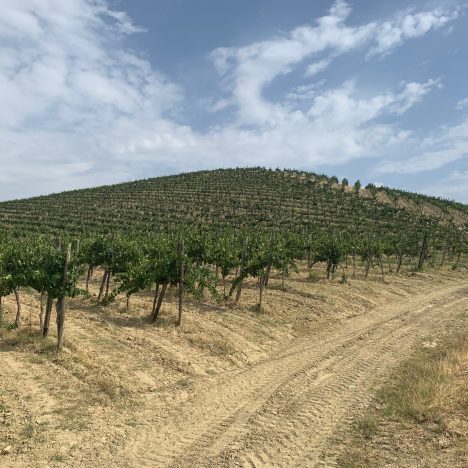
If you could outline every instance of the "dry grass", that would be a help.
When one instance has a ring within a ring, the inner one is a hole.
[[[466,386],[466,373],[468,369],[468,333],[465,333],[444,347],[436,347],[420,353],[401,367],[396,385],[383,389],[380,393],[380,399],[385,402],[384,412],[387,416],[394,417],[410,418],[417,422],[423,422],[430,421],[437,422],[448,412],[456,412],[468,408],[468,394]]]
[[[441,466],[452,467],[463,466],[468,447],[468,390],[467,385],[468,363],[468,332],[466,328],[441,341],[426,342],[422,344],[422,349],[401,365],[388,383],[377,392],[375,406],[368,409],[366,415],[355,422],[344,449],[339,458],[339,467],[350,468],[381,466],[412,466],[417,459],[419,466]]]
[[[98,369],[94,358],[90,358],[89,354],[75,347],[73,341],[69,340],[65,352],[58,354],[55,342],[52,338],[44,338],[38,329],[30,330],[26,328],[17,329],[3,326],[0,330],[1,341],[4,346],[23,350],[30,354],[29,362],[36,365],[41,365],[48,361],[56,368],[60,367],[86,384],[92,397],[87,399],[87,404],[103,404],[118,401],[126,392],[119,386],[119,382],[110,375],[105,375]]]
[[[240,303],[236,305],[231,302],[219,304],[207,297],[200,302],[187,297],[184,306],[184,324],[180,329],[174,326],[177,315],[177,295],[169,291],[157,324],[150,324],[147,318],[153,299],[153,292],[143,292],[132,297],[131,311],[125,310],[125,298],[120,296],[109,307],[96,307],[95,298],[78,297],[69,301],[65,329],[65,351],[59,356],[55,350],[55,326],[51,327],[49,340],[43,340],[38,331],[39,296],[26,291],[22,295],[24,315],[23,326],[18,330],[12,328],[16,311],[14,297],[5,298],[3,323],[0,327],[0,363],[5,380],[0,386],[8,390],[3,399],[0,387],[0,402],[10,409],[14,416],[7,417],[8,427],[0,421],[0,432],[8,430],[9,439],[4,443],[13,446],[12,458],[19,461],[19,466],[33,466],[30,461],[45,466],[61,459],[69,461],[68,454],[73,452],[71,442],[80,441],[78,456],[86,460],[94,460],[96,449],[111,460],[113,451],[127,443],[129,429],[146,423],[149,400],[152,413],[164,415],[167,408],[191,398],[194,391],[206,381],[244,369],[275,354],[299,338],[307,336],[317,337],[338,323],[352,317],[370,315],[375,307],[394,302],[399,303],[412,295],[460,280],[465,273],[456,271],[418,273],[410,278],[405,275],[388,275],[387,283],[383,283],[376,269],[366,281],[361,267],[353,278],[350,274],[348,284],[340,284],[340,277],[326,281],[324,265],[314,265],[312,278],[305,265],[285,279],[284,288],[280,275],[272,274],[269,287],[265,290],[262,314],[255,310],[259,295],[257,282],[246,280]],[[28,441],[26,435],[37,418],[51,422],[35,432],[48,436],[48,447]],[[364,439],[371,442],[380,432],[378,421],[364,419],[358,425]],[[91,284],[93,294],[98,290],[102,272],[97,272]],[[64,448],[56,453],[57,440]],[[32,326],[26,319],[32,315]]]
[[[24,349],[35,354],[55,354],[56,350],[56,346],[52,340],[48,338],[43,338],[41,332],[37,329],[30,330],[26,328],[15,329],[13,326],[5,326],[0,328],[0,339],[4,345]]]

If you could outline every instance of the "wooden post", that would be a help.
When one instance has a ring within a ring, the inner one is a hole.
[[[58,299],[56,308],[57,312],[57,348],[60,353],[63,347],[63,339],[65,316],[66,308],[65,293],[63,290],[61,295]],[[68,271],[69,264],[71,259],[71,245],[69,242],[67,249],[64,266],[63,281],[63,289],[65,289],[67,281]]]
[[[167,283],[163,283],[161,289],[161,290],[157,298],[157,302],[150,321],[154,322],[157,320],[160,310],[165,294],[167,286]]]
[[[154,298],[153,303],[152,311],[151,316],[152,314],[152,317],[155,312],[157,303],[159,288],[159,283],[156,283],[155,290]]]
[[[421,270],[424,264],[424,262],[427,256],[428,241],[427,237],[429,236],[425,232],[424,236],[420,254],[418,264],[416,269]]]
[[[266,272],[264,284],[265,288],[267,288],[269,283],[270,276],[272,265],[270,262],[267,267]],[[284,276],[283,278],[283,286],[284,284]]]
[[[49,332],[50,322],[52,311],[53,303],[53,299],[49,294],[47,298],[46,307],[44,321],[42,332],[43,337],[47,337]]]
[[[399,273],[402,265],[403,257],[403,250],[401,250],[398,257],[398,263],[396,271],[396,273]]]
[[[88,266],[88,270],[86,282],[86,293],[89,293],[89,283],[93,272],[93,268],[91,264]]]
[[[260,278],[259,289],[260,287],[259,296],[259,302],[258,309],[260,313],[262,311],[263,293],[265,282],[265,278],[261,276]]]
[[[371,265],[372,259],[374,255],[374,248],[372,245],[371,249],[370,254],[368,257],[365,272],[365,276],[367,279]]]
[[[40,301],[40,312],[39,316],[40,324],[40,329],[42,332],[43,327],[44,313],[44,295],[45,295],[44,291],[41,292]]]
[[[249,240],[247,236],[244,241],[241,257],[241,261],[239,270],[239,274],[240,280],[237,288],[237,292],[235,302],[237,303],[239,302],[242,290],[242,278],[243,272],[245,265],[245,259],[247,252],[248,242]]]
[[[48,293],[47,298],[44,321],[42,331],[42,337],[47,338],[49,333],[51,316],[52,314],[52,310],[53,306],[54,298],[49,295]],[[61,238],[57,236],[56,241],[56,248],[59,253],[61,250]]]
[[[311,269],[313,265],[312,258],[312,249],[310,243],[307,248],[307,265],[309,270]]]
[[[108,275],[109,274],[107,269],[105,269],[99,292],[98,296],[97,301],[100,302],[103,296],[107,281]]]
[[[444,249],[440,265],[440,267],[443,267],[445,262],[446,255],[449,249],[449,245],[448,242]]]
[[[180,265],[179,291],[179,315],[178,319],[177,326],[182,326],[183,304],[184,279],[185,268],[184,261],[184,242],[182,239],[179,244]]]
[[[15,327],[18,328],[20,327],[21,323],[21,304],[18,290],[15,287],[14,291],[17,308],[17,312],[15,320]]]
[[[107,274],[106,287],[105,292],[105,296],[106,300],[108,298],[110,285],[111,273],[109,270]]]
[[[380,254],[379,257],[380,269],[381,267],[381,273],[383,281],[385,281],[384,271],[382,259],[382,254]]]

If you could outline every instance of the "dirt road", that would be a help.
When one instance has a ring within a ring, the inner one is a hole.
[[[3,344],[0,348],[0,450],[11,445],[11,453],[0,456],[1,467],[126,467],[310,467],[335,466],[340,449],[340,435],[370,400],[374,387],[423,341],[432,341],[432,334],[462,323],[468,309],[468,287],[462,277],[394,277],[386,284],[353,281],[352,287],[323,283],[318,294],[316,285],[303,282],[292,283],[295,293],[269,290],[270,312],[266,315],[253,314],[246,309],[225,313],[190,312],[183,330],[176,331],[172,325],[158,329],[144,323],[135,325],[131,313],[126,320],[120,311],[97,310],[79,301],[72,304],[68,321],[69,349],[61,359],[34,352],[34,344],[27,348]],[[26,296],[24,308],[36,315],[37,298]],[[240,350],[233,353],[221,346],[227,338]],[[15,316],[14,302],[8,303],[9,321]],[[292,336],[290,332],[303,323],[303,334]],[[121,387],[125,392],[120,398],[110,399]],[[216,339],[220,348],[205,348]]]
[[[468,287],[459,285],[437,288],[430,293],[403,299],[401,304],[394,303],[381,307],[366,315],[348,319],[333,330],[312,339],[302,339],[280,353],[243,371],[206,379],[199,383],[188,400],[183,405],[175,405],[168,416],[155,414],[150,401],[136,418],[143,423],[115,460],[119,466],[230,467],[297,467],[334,466],[334,457],[340,445],[329,441],[368,401],[372,387],[409,353],[415,345],[448,322],[459,319],[468,306]]]

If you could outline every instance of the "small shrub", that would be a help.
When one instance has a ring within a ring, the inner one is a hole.
[[[111,379],[102,376],[94,379],[93,383],[97,387],[100,392],[105,394],[112,399],[117,398],[120,394],[120,390]]]
[[[356,425],[357,429],[362,436],[366,439],[369,439],[374,436],[377,432],[377,424],[376,420],[372,417],[368,416],[370,417],[365,417],[357,421]]]
[[[319,282],[320,278],[319,274],[316,272],[311,270],[309,271],[308,280],[311,282],[315,283]]]

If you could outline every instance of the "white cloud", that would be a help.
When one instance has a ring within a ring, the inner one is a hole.
[[[309,100],[317,96],[321,87],[322,89],[326,82],[324,79],[320,81],[312,84],[298,86],[291,91],[286,94],[286,101],[296,101]]]
[[[376,39],[377,44],[370,49],[369,55],[385,54],[406,41],[415,38],[423,36],[431,30],[439,29],[455,19],[459,17],[459,9],[448,11],[441,9],[436,9],[432,11],[425,11],[417,13],[406,12],[397,14],[393,20],[384,22],[380,24],[377,30]]]
[[[368,23],[362,26],[349,26],[345,23],[351,11],[349,5],[342,1],[336,1],[327,15],[318,19],[315,25],[305,25],[294,29],[285,35],[269,40],[254,43],[240,48],[224,47],[214,50],[211,55],[215,67],[224,79],[225,85],[231,91],[239,109],[239,122],[244,124],[271,125],[289,117],[278,103],[268,102],[263,96],[264,89],[277,77],[288,73],[306,58],[314,58],[321,54],[326,56],[308,66],[306,75],[312,76],[326,69],[336,56],[355,49],[367,47],[369,56],[386,54],[410,39],[424,35],[432,29],[438,29],[458,17],[458,10],[448,11],[438,9],[416,13],[399,13],[389,21]]]
[[[286,36],[255,43],[245,47],[237,48],[218,48],[212,52],[211,57],[217,70],[225,79],[228,88],[231,88],[238,105],[241,122],[259,124],[270,123],[286,118],[283,109],[279,106],[265,101],[262,97],[262,93],[266,85],[279,75],[290,73],[293,66],[301,62],[305,58],[329,49],[345,51],[356,47],[364,42],[373,28],[373,24],[355,28],[346,26],[344,22],[350,12],[350,8],[343,2],[336,2],[328,15],[318,19],[316,26],[301,26],[289,32]]]
[[[457,170],[452,172],[446,177],[444,177],[440,180],[430,185],[425,186],[421,191],[433,195],[468,203],[468,170]]]
[[[125,13],[110,10],[103,0],[69,0],[65,2],[58,0],[3,0],[0,21],[0,35],[2,42],[0,69],[0,101],[5,104],[0,115],[2,124],[21,126],[32,118],[45,119],[50,122],[56,121],[56,109],[63,111],[59,124],[73,124],[86,118],[97,118],[109,112],[133,113],[150,107],[153,114],[158,115],[174,105],[180,95],[178,89],[152,70],[150,65],[124,49],[118,34],[137,31]],[[67,121],[63,123],[63,115],[67,116]]]
[[[403,161],[388,161],[381,163],[378,167],[378,172],[383,173],[394,173],[405,174],[418,173],[438,169],[449,163],[457,160],[464,156],[468,151],[464,148],[458,146],[453,148],[426,152]]]
[[[317,62],[313,63],[308,66],[306,71],[305,76],[310,77],[311,77],[327,69],[331,62],[331,59],[324,59]]]
[[[468,107],[468,97],[466,98],[459,100],[455,108],[458,110],[462,110]]]
[[[3,183],[1,197],[15,196],[10,192],[19,180],[33,180],[37,191],[54,190],[63,182],[57,178],[62,176],[65,189],[67,180],[83,179],[82,185],[108,179],[100,173],[91,173],[92,168],[99,170],[105,158],[111,164],[112,157],[104,147],[98,147],[95,142],[106,136],[119,119],[126,118],[136,121],[161,119],[165,112],[172,110],[181,101],[182,93],[180,89],[154,70],[149,63],[125,48],[124,40],[126,35],[140,31],[123,12],[112,11],[105,0],[0,0],[0,130],[2,175]],[[29,184],[21,189],[27,193],[31,190]]]
[[[288,118],[279,125],[260,128],[240,128],[235,124],[220,128],[216,127],[206,134],[197,133],[188,127],[175,126],[167,122],[159,122],[158,127],[134,129],[130,121],[124,128],[118,127],[115,132],[120,136],[128,134],[128,143],[122,147],[118,146],[113,150],[124,158],[131,154],[140,161],[153,160],[157,154],[176,165],[195,159],[195,167],[212,167],[216,165],[243,165],[247,164],[309,166],[320,164],[339,164],[358,157],[377,155],[382,146],[398,145],[410,137],[410,133],[388,124],[377,123],[376,119],[382,116],[397,114],[422,97],[421,88],[410,83],[398,92],[387,92],[368,99],[358,99],[354,84],[348,81],[342,87],[326,91],[312,99],[307,112],[289,110]],[[428,92],[435,82],[430,81],[420,86]],[[116,138],[116,144],[120,145],[121,139]]]
[[[468,155],[468,118],[460,123],[450,126],[444,126],[432,135],[417,141],[417,145],[406,150],[414,155],[404,160],[390,160],[384,161],[378,165],[377,172],[382,173],[393,173],[406,174],[417,173],[439,169],[446,165],[455,161],[460,160]]]
[[[408,83],[400,95],[400,100],[390,106],[390,110],[396,114],[401,115],[420,101],[435,87],[442,88],[441,79],[431,79],[424,83],[418,83],[416,82]]]
[[[264,96],[264,89],[276,78],[309,63],[306,74],[312,75],[324,70],[338,55],[360,48],[366,53],[385,54],[409,39],[448,23],[456,14],[437,10],[425,16],[407,13],[404,22],[399,14],[389,21],[394,31],[402,30],[398,40],[382,39],[381,23],[374,22],[358,26],[346,25],[351,7],[340,0],[316,24],[301,26],[282,36],[238,48],[218,48],[210,55],[222,78],[223,94],[197,102],[205,112],[233,112],[220,123],[203,133],[180,121],[184,93],[179,87],[153,68],[149,62],[127,48],[126,37],[141,31],[125,13],[113,10],[105,0],[0,0],[0,162],[2,166],[0,192],[2,198],[108,183],[154,174],[155,170],[175,171],[224,166],[251,165],[313,167],[319,164],[338,164],[362,157],[377,156],[414,138],[411,132],[398,126],[395,120],[440,85],[439,80],[405,83],[393,89],[362,93],[357,84],[351,81],[330,89],[324,80],[293,87],[282,99],[268,101]]]

